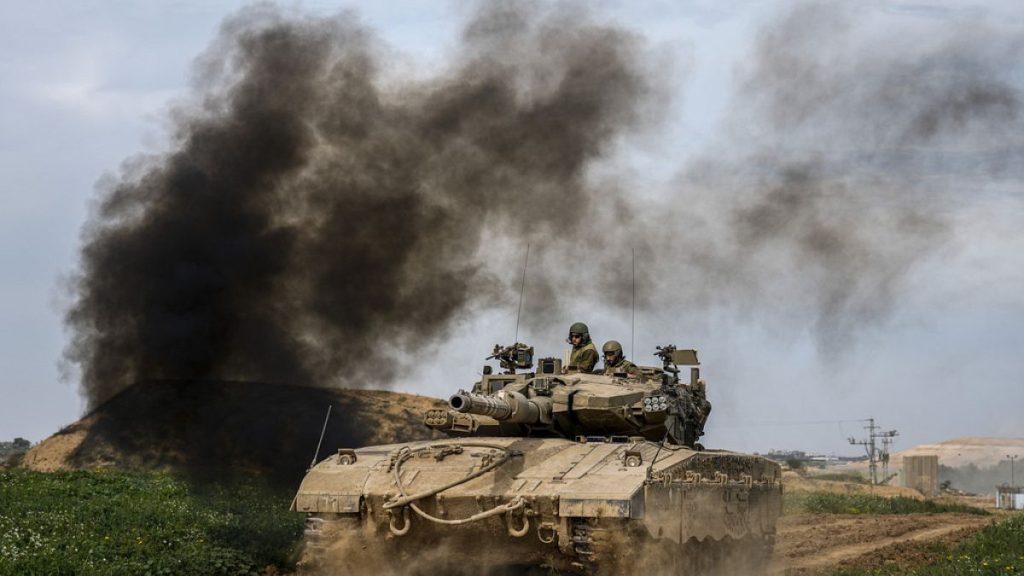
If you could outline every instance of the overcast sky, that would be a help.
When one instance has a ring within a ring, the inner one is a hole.
[[[876,417],[884,428],[900,430],[897,449],[963,435],[1024,437],[1024,353],[1024,188],[1018,175],[985,181],[945,183],[964,187],[969,200],[950,210],[956,238],[938,254],[913,265],[896,304],[842,345],[842,350],[823,354],[809,328],[745,321],[740,314],[707,315],[689,325],[671,312],[637,317],[636,356],[641,363],[654,345],[669,342],[699,349],[714,408],[705,444],[748,451],[791,448],[836,453],[854,453],[844,438],[863,434],[857,419]],[[95,186],[134,154],[163,152],[168,143],[168,107],[188,95],[193,59],[212,41],[222,20],[244,4],[236,2],[86,2],[3,3],[0,7],[0,400],[0,440],[21,436],[37,442],[79,417],[84,409],[74,372],[63,379],[59,362],[68,337],[61,318],[69,300],[61,282],[75,267],[81,229],[96,197]],[[663,123],[645,141],[627,145],[611,163],[628,166],[629,182],[657,201],[693,157],[711,148],[728,123],[727,105],[759,33],[791,5],[785,3],[696,1],[688,2],[601,2],[597,17],[641,33],[659,56],[675,93]],[[461,3],[403,2],[305,2],[295,9],[323,15],[351,9],[394,51],[391,74],[414,74],[439,66],[454,47],[468,12]],[[511,340],[516,310],[490,312],[460,327],[458,339],[435,349],[421,372],[395,385],[397,389],[442,397],[471,384],[493,342]],[[863,11],[871,26],[988,20],[1021,33],[1024,17],[1017,2],[937,2],[867,3]],[[587,300],[545,326],[522,326],[520,335],[545,352],[560,355],[566,327],[576,319],[587,321],[599,342],[613,337],[629,343],[630,317],[603,312],[601,302]]]

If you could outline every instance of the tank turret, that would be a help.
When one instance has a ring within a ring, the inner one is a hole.
[[[712,406],[706,399],[704,382],[700,378],[696,350],[679,350],[672,346],[660,346],[654,354],[662,360],[662,367],[642,367],[639,374],[594,374],[563,370],[559,359],[545,358],[539,360],[537,372],[519,372],[533,369],[533,348],[517,343],[511,346],[495,346],[494,353],[487,359],[497,359],[505,372],[495,375],[488,365],[482,378],[469,392],[461,390],[449,398],[449,410],[431,410],[425,415],[424,424],[453,436],[473,435],[551,437],[569,438],[602,436],[643,437],[650,440],[668,440],[680,445],[695,447]],[[685,384],[679,380],[679,365],[691,365],[691,381]]]

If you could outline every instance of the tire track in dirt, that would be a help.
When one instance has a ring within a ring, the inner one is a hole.
[[[936,541],[957,542],[967,537],[994,520],[990,517],[964,514],[865,515],[847,516],[822,514],[818,515],[800,515],[783,518],[779,528],[775,558],[769,573],[773,575],[797,575],[826,574],[841,566],[876,565],[881,561],[890,561],[905,565],[920,561],[922,554],[906,553],[913,547]],[[899,549],[899,554],[885,554],[887,548]]]

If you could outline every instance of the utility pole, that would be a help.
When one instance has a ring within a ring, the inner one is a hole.
[[[1010,486],[1011,488],[1015,487],[1014,470],[1014,462],[1019,456],[1015,454],[1013,455],[1006,455],[1007,459],[1009,459],[1011,464],[1011,482]]]
[[[894,442],[894,438],[899,434],[896,430],[890,430],[879,433],[878,437],[881,439],[882,443],[881,458],[883,469],[883,481],[889,478],[888,467],[890,452],[890,448]]]
[[[863,445],[869,458],[869,466],[871,482],[873,485],[877,483],[877,462],[876,458],[877,454],[874,432],[876,428],[873,417],[868,419],[869,424],[865,428],[868,432],[868,437],[862,440],[858,440],[853,437],[848,438],[850,445]]]
[[[879,461],[883,466],[883,476],[888,477],[889,448],[898,434],[897,430],[880,431],[880,427],[875,425],[875,418],[870,418],[866,420],[869,424],[864,427],[867,432],[867,438],[860,440],[852,437],[848,438],[850,445],[863,445],[869,460],[869,468],[872,485],[879,483],[877,471]],[[882,440],[882,447],[880,450],[876,440]]]

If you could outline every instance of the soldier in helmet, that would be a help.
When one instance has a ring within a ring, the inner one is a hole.
[[[612,375],[618,373],[626,373],[632,375],[638,374],[640,371],[636,365],[624,358],[621,344],[618,341],[612,340],[605,343],[603,347],[604,375]]]
[[[568,341],[573,346],[569,360],[569,366],[574,366],[579,370],[583,372],[591,372],[594,368],[599,358],[596,348],[592,342],[587,325],[581,322],[577,322],[570,327]]]

